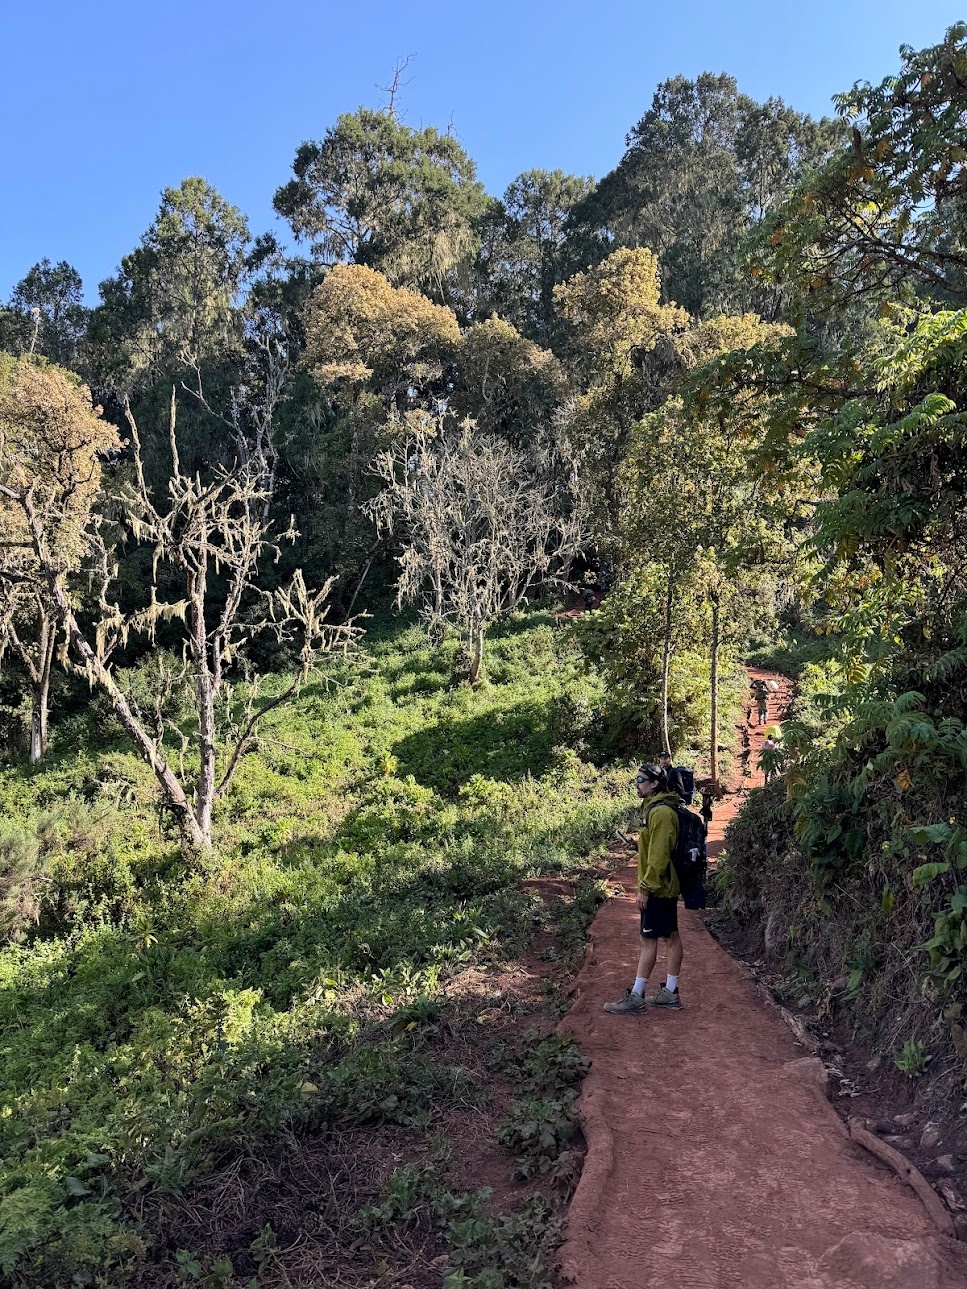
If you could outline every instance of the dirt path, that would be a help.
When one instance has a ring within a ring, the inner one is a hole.
[[[745,970],[710,937],[697,913],[684,912],[682,927],[686,955],[680,984],[684,1007],[679,1013],[612,1016],[602,1011],[604,1001],[620,997],[630,982],[637,950],[632,866],[619,875],[627,893],[603,907],[592,925],[592,946],[574,990],[575,1005],[564,1023],[593,1061],[579,1101],[589,1152],[569,1213],[561,1264],[563,1275],[581,1289],[901,1289],[963,1289],[967,1284],[967,1247],[937,1234],[915,1194],[852,1142],[818,1085],[822,1064],[799,1049],[780,1017],[763,1004]],[[725,825],[761,772],[744,779],[739,759],[733,785],[740,790],[720,801],[710,830],[711,850],[719,850]],[[762,733],[752,731],[748,764],[754,769]],[[649,995],[664,977],[661,954]]]

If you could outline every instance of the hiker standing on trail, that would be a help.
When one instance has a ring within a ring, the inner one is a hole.
[[[680,800],[677,794],[669,789],[667,778],[660,766],[648,764],[640,767],[635,782],[638,797],[647,807],[638,837],[638,874],[636,903],[640,913],[640,951],[634,985],[621,1000],[605,1003],[605,1011],[614,1014],[639,1013],[646,1008],[645,993],[649,975],[656,965],[659,938],[666,941],[667,981],[651,1001],[652,1005],[669,1009],[680,1009],[682,1005],[678,994],[678,980],[683,957],[683,948],[678,928],[677,912],[680,884],[672,859],[678,836],[679,824],[676,803]]]
[[[713,816],[713,804],[717,799],[718,795],[715,784],[710,781],[701,787],[701,803],[700,814],[707,828]]]
[[[672,765],[672,757],[669,753],[663,752],[659,754],[658,763],[665,776],[668,790],[676,793],[687,803],[690,799],[680,769]]]
[[[769,691],[765,680],[756,678],[751,681],[752,696],[755,700],[757,709],[758,724],[765,724],[768,720],[768,713]]]

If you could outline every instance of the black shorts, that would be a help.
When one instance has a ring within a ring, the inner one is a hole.
[[[643,938],[654,939],[666,939],[678,930],[678,898],[664,898],[651,895],[646,908],[640,912],[640,933]]]

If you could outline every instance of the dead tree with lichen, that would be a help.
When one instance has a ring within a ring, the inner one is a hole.
[[[8,496],[21,510],[37,567],[44,577],[67,638],[64,661],[106,696],[125,730],[156,776],[165,804],[174,815],[187,843],[197,851],[211,846],[214,804],[226,793],[244,755],[254,746],[257,726],[268,713],[298,694],[321,654],[348,646],[358,632],[351,624],[333,625],[327,619],[331,580],[311,591],[298,570],[285,586],[268,592],[258,585],[266,564],[279,560],[281,541],[296,537],[293,527],[281,534],[272,532],[268,518],[272,481],[262,452],[256,451],[205,477],[183,470],[178,450],[176,389],[172,388],[168,430],[172,466],[163,501],[156,499],[146,479],[138,424],[128,402],[124,407],[134,467],[119,492],[116,521],[100,520],[90,531],[92,582],[97,607],[93,629],[82,628],[29,491]],[[163,718],[160,700],[153,714],[135,709],[113,671],[112,656],[136,632],[154,643],[157,628],[164,620],[182,622],[183,676],[194,690],[196,718],[191,741],[197,764],[192,785],[186,775],[184,742],[177,771],[164,744],[172,726]],[[260,682],[250,683],[243,712],[238,714],[232,681],[253,638],[264,633],[297,646],[298,664],[290,681],[280,692],[267,697]],[[123,612],[117,601],[117,543],[126,533],[151,551],[152,571],[147,603],[134,612]],[[181,594],[172,599],[159,592],[162,570],[175,576]]]
[[[400,603],[417,603],[429,623],[456,622],[465,637],[468,680],[476,684],[482,672],[486,632],[492,623],[517,609],[533,586],[566,585],[568,567],[583,545],[583,512],[573,468],[554,450],[519,451],[504,440],[478,432],[471,420],[457,425],[427,421],[426,433],[410,436],[376,458],[373,469],[386,485],[370,506],[379,528],[395,536],[401,545],[398,596]]]

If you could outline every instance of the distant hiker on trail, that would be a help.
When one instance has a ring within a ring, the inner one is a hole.
[[[667,941],[667,979],[650,1005],[670,1009],[680,1009],[682,1005],[678,994],[678,980],[683,957],[683,947],[678,929],[677,906],[681,887],[671,858],[678,839],[679,824],[676,806],[680,799],[677,793],[669,790],[667,778],[659,765],[641,765],[635,780],[638,797],[647,807],[638,838],[638,870],[636,903],[640,913],[640,933],[641,945],[634,985],[621,1000],[605,1003],[605,1011],[614,1014],[639,1013],[646,1008],[645,993],[649,975],[657,962],[658,938]]]
[[[694,786],[690,792],[682,767],[675,767],[672,762],[672,757],[669,753],[661,752],[658,758],[659,767],[664,772],[669,790],[677,793],[686,804],[690,804],[694,791]]]
[[[760,678],[756,678],[751,681],[752,695],[755,701],[757,709],[758,724],[765,724],[768,720],[769,691],[766,682]]]
[[[713,815],[713,804],[719,797],[721,793],[712,781],[707,781],[701,785],[701,804],[700,813],[707,827],[711,820]]]

